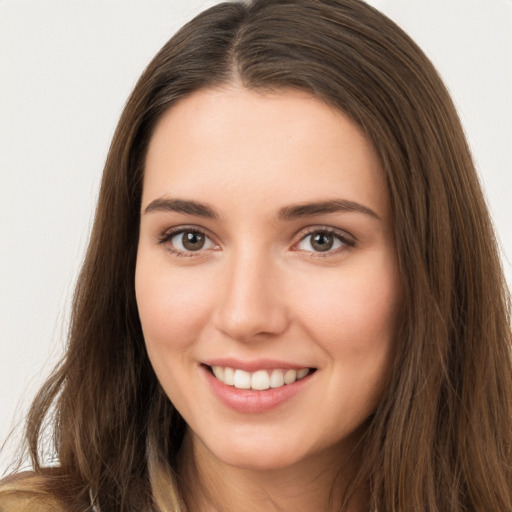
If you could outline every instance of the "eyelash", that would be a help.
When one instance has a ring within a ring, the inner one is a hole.
[[[339,241],[343,246],[332,250],[326,250],[325,252],[319,251],[304,251],[307,252],[311,252],[311,257],[326,257],[331,256],[355,246],[356,242],[353,237],[349,236],[345,232],[338,229],[327,226],[312,226],[302,233],[300,239],[294,246],[296,246],[302,242],[308,237],[311,237],[316,234],[326,234],[331,235]]]
[[[191,257],[196,256],[201,253],[209,249],[200,249],[196,251],[185,251],[177,249],[172,245],[171,240],[178,235],[182,235],[186,233],[191,233],[201,235],[207,239],[211,241],[211,238],[205,230],[192,226],[188,227],[183,225],[182,227],[170,230],[165,232],[159,236],[158,243],[161,245],[166,245],[169,252],[175,256],[182,257]]]
[[[328,226],[311,226],[301,233],[300,238],[292,247],[295,247],[304,241],[307,237],[311,237],[316,234],[324,234],[331,235],[340,242],[342,246],[333,250],[329,249],[323,252],[313,250],[309,251],[297,249],[297,251],[310,252],[312,257],[328,257],[355,246],[356,242],[353,238],[342,231]],[[212,243],[216,245],[206,231],[203,229],[192,226],[188,227],[186,226],[167,231],[158,237],[158,243],[161,245],[167,245],[167,249],[174,255],[180,257],[192,257],[211,249],[205,249],[201,248],[196,251],[185,251],[177,249],[170,243],[174,237],[188,233],[198,234],[203,236]]]

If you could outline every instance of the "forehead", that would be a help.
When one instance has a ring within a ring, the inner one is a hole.
[[[146,159],[143,198],[143,204],[157,197],[176,194],[209,202],[237,198],[244,204],[259,202],[259,207],[284,202],[288,199],[299,202],[323,199],[334,196],[370,204],[382,213],[387,209],[387,191],[384,177],[378,157],[372,145],[359,128],[345,114],[303,91],[289,90],[262,93],[236,86],[201,90],[181,100],[164,114],[157,126],[151,139]]]

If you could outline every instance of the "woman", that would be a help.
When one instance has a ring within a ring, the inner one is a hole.
[[[483,511],[512,509],[512,476],[510,327],[507,296],[489,217],[455,109],[435,70],[417,47],[396,25],[359,0],[257,1],[217,5],[198,16],[167,43],[142,75],[123,113],[107,159],[91,242],[76,290],[69,344],[65,359],[37,396],[28,419],[27,440],[35,471],[7,478],[0,493],[0,510],[133,511],[206,510]],[[53,417],[57,465],[45,468],[40,455],[46,418]]]

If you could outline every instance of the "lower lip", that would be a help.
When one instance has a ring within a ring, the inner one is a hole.
[[[309,382],[313,374],[309,374],[305,377],[291,384],[260,391],[240,389],[225,384],[215,378],[208,368],[201,366],[203,372],[210,387],[217,398],[226,406],[236,411],[246,413],[263,413],[279,407],[299,393]]]

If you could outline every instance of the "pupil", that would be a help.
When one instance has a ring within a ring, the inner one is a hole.
[[[203,246],[205,241],[204,239],[204,235],[200,233],[196,232],[184,232],[182,240],[183,245],[187,250],[194,251],[200,250]]]
[[[315,250],[320,251],[326,251],[332,248],[334,241],[333,236],[329,234],[323,233],[318,233],[312,236],[312,245]]]

